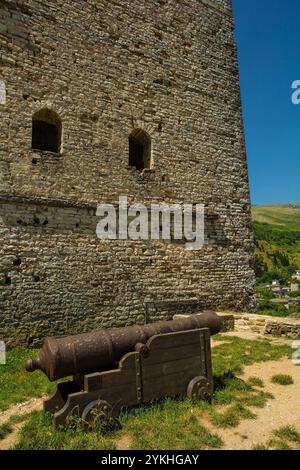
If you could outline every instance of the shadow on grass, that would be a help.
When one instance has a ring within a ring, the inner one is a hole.
[[[234,379],[235,381],[237,378],[234,372],[233,371],[229,371],[221,375],[218,375],[214,376],[214,393],[224,389],[228,386],[228,382]]]

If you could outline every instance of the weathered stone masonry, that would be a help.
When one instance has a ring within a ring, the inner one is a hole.
[[[230,0],[23,0],[0,0],[0,79],[6,86],[6,102],[0,105],[0,238],[0,338],[11,344],[35,343],[46,334],[74,333],[104,326],[116,326],[171,317],[176,311],[176,302],[194,302],[202,306],[253,310],[255,306],[252,241],[247,171],[244,144],[236,49],[233,37],[233,22]],[[200,251],[188,251],[180,244],[160,242],[100,242],[96,237],[95,209],[98,203],[118,201],[119,195],[127,195],[129,202],[150,203],[170,202],[205,203],[207,215],[206,246]],[[32,118],[45,109],[54,112],[61,120],[61,153],[32,150]],[[129,166],[129,136],[138,129],[144,130],[151,139],[151,167],[141,172]]]

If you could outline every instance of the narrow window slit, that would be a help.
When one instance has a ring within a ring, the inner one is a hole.
[[[129,166],[134,167],[139,171],[142,171],[147,168],[149,169],[151,164],[151,139],[149,135],[144,131],[140,129],[136,129],[129,135]]]

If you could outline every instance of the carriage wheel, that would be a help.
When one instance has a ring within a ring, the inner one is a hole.
[[[89,429],[94,430],[99,427],[102,430],[107,430],[115,428],[118,421],[114,415],[111,405],[107,402],[103,400],[96,400],[89,403],[84,409],[82,414],[82,418],[83,424]]]
[[[187,394],[188,398],[193,399],[198,399],[210,402],[212,397],[212,385],[210,381],[210,380],[205,377],[198,376],[198,377],[193,378],[189,384],[187,390]]]

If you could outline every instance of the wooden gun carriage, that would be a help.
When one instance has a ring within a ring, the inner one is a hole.
[[[218,316],[212,312],[207,312],[200,316],[190,317],[184,320],[160,323],[138,327],[101,331],[101,340],[106,342],[106,350],[101,352],[107,355],[100,368],[96,368],[87,362],[97,352],[90,346],[83,355],[83,340],[97,333],[57,339],[50,338],[46,339],[39,358],[27,361],[26,369],[31,372],[37,368],[42,369],[52,381],[73,372],[73,380],[58,383],[55,392],[44,403],[44,409],[54,415],[55,426],[67,424],[71,415],[80,418],[84,424],[89,424],[100,418],[105,420],[118,417],[121,409],[158,400],[167,397],[188,397],[192,399],[211,400],[213,388],[210,341],[210,335],[219,331],[221,322]],[[148,340],[144,342],[136,342],[132,350],[122,355],[118,362],[112,359],[119,356],[123,349],[121,335],[130,345],[138,338]],[[72,353],[74,359],[77,353],[77,360],[71,364]],[[95,337],[92,343],[99,345]],[[52,360],[56,354],[56,364]],[[66,351],[69,347],[69,357]],[[207,323],[207,327],[200,326]]]

